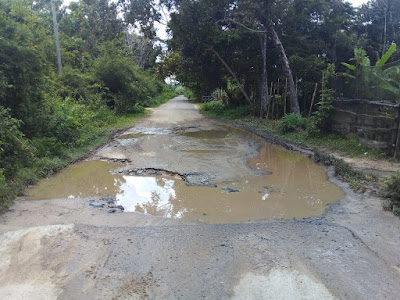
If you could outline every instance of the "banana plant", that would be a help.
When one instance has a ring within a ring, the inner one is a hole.
[[[396,97],[399,95],[399,90],[400,86],[399,75],[400,70],[398,66],[391,67],[385,70],[383,68],[395,51],[397,46],[393,43],[388,50],[375,64],[375,66],[371,66],[370,61],[363,49],[357,48],[354,49],[354,58],[350,59],[356,63],[352,64],[342,62],[341,64],[347,68],[352,73],[339,73],[336,75],[347,77],[355,80],[356,88],[356,92],[357,96],[361,85],[368,87],[375,87],[388,92]]]
[[[379,87],[396,95],[399,96],[398,101],[399,103],[400,101],[400,66],[395,66],[379,72],[376,72],[374,76],[379,80]]]

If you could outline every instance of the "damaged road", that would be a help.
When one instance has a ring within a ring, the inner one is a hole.
[[[370,195],[356,195],[332,176],[333,170],[317,165],[304,156],[266,144],[253,135],[228,128],[203,117],[195,106],[181,96],[154,110],[151,115],[96,152],[90,159],[40,184],[14,203],[9,211],[0,216],[0,299],[384,299],[397,299],[400,292],[400,219],[382,210],[380,200]],[[155,197],[139,202],[129,203],[150,193]],[[154,189],[142,189],[151,185]]]

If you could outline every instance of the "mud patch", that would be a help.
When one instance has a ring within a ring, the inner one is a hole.
[[[192,137],[192,138],[211,139],[218,139],[225,138],[232,134],[230,131],[226,130],[223,130],[216,129],[212,130],[206,130],[190,131],[182,133],[183,136]]]
[[[212,154],[218,152],[229,152],[228,150],[218,149],[183,149],[182,152],[187,152],[197,154]]]
[[[118,139],[123,140],[128,139],[132,139],[139,138],[145,136],[151,135],[153,134],[139,133],[131,133],[133,134],[129,134],[118,136]]]
[[[138,127],[133,130],[130,130],[125,133],[125,135],[135,134],[146,135],[164,135],[173,133],[174,130],[170,128],[152,127]]]
[[[298,299],[333,300],[335,298],[323,284],[314,280],[310,277],[297,271],[293,270],[274,269],[266,276],[261,276],[250,273],[246,274],[240,281],[238,285],[234,289],[235,295],[230,299],[272,299],[281,300]]]

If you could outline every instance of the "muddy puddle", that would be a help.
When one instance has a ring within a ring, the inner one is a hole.
[[[188,186],[179,177],[152,177],[124,176],[120,190],[116,196],[117,204],[123,206],[127,212],[136,212],[191,221],[200,221],[208,223],[221,223],[251,221],[269,219],[284,219],[320,216],[326,210],[327,206],[333,200],[338,201],[343,195],[342,191],[330,184],[324,184],[325,173],[311,175],[314,179],[314,185],[323,184],[317,190],[312,188],[312,184],[306,179],[294,186],[290,186],[293,180],[288,179],[286,186],[274,186],[275,181],[269,182],[270,186],[266,186],[265,180],[254,177],[247,181],[222,184],[215,188],[203,186]]]
[[[226,130],[212,129],[214,130],[206,130],[190,131],[182,133],[183,136],[191,137],[195,138],[210,139],[217,139],[224,138],[232,134],[234,132]]]
[[[41,180],[38,184],[30,188],[25,191],[26,195],[23,199],[32,200],[44,200],[58,198],[82,198],[96,196],[102,196],[115,195],[118,191],[118,183],[123,177],[119,175],[113,175],[109,172],[122,166],[123,164],[100,161],[84,161],[69,166],[52,177],[50,178]]]
[[[249,168],[273,173],[269,175],[240,174],[235,182],[218,182],[217,187],[199,186],[189,186],[178,176],[128,176],[120,174],[111,174],[111,170],[119,168],[122,164],[111,163],[100,161],[86,161],[70,166],[52,178],[41,181],[38,185],[27,190],[25,199],[80,198],[96,196],[100,197],[105,196],[111,197],[124,207],[125,212],[135,212],[190,221],[200,221],[208,223],[221,223],[251,221],[270,219],[285,219],[321,216],[326,210],[329,204],[336,202],[343,198],[344,192],[328,180],[325,168],[315,163],[310,159],[304,156],[273,145],[262,142],[257,155],[248,161]],[[221,130],[217,137],[208,137],[208,133],[191,134],[191,137],[215,139],[217,145],[231,133]],[[191,150],[195,153],[212,153],[211,150]]]
[[[228,150],[220,149],[183,149],[182,152],[186,152],[198,154],[210,154],[224,152],[229,152]]]

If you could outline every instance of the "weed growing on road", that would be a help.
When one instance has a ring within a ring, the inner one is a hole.
[[[387,210],[392,210],[396,215],[400,215],[400,172],[395,175],[393,175],[389,177],[384,180],[384,188],[382,191],[382,195],[390,200],[387,204],[386,207]]]

